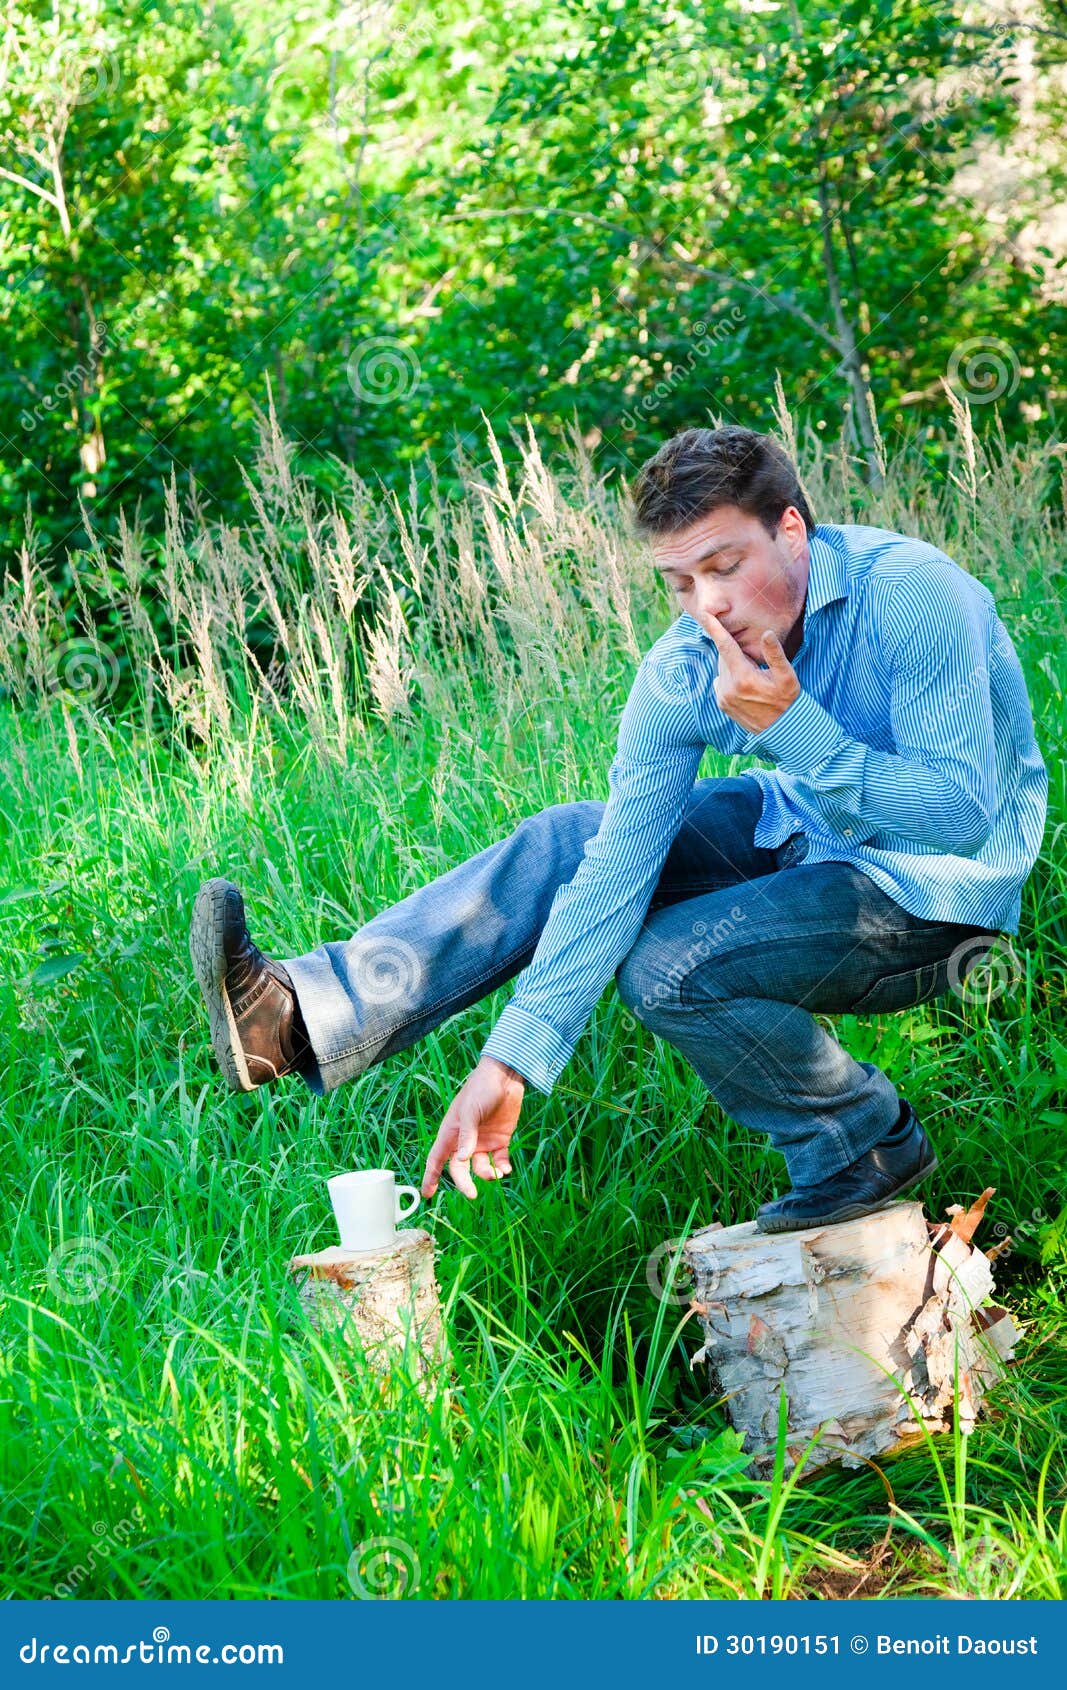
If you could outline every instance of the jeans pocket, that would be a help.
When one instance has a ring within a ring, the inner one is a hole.
[[[851,1007],[850,1013],[886,1012],[910,1008],[944,993],[949,988],[949,959],[881,975]]]

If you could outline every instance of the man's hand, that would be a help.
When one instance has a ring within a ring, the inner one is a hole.
[[[427,1160],[421,1186],[422,1197],[429,1198],[435,1193],[446,1160],[455,1186],[470,1199],[478,1197],[471,1174],[483,1179],[498,1179],[512,1172],[507,1148],[520,1114],[526,1080],[512,1069],[490,1057],[482,1057],[453,1100],[443,1120]]]
[[[749,732],[761,732],[779,718],[800,693],[800,684],[777,636],[767,629],[760,638],[767,669],[761,668],[748,657],[734,638],[711,612],[707,612],[702,620],[716,645],[720,657],[719,671],[713,683],[716,697],[721,710]]]

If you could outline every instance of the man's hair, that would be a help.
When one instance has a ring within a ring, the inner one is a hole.
[[[733,424],[712,429],[692,427],[666,441],[639,471],[631,491],[635,529],[641,537],[669,533],[687,527],[721,505],[733,505],[757,518],[773,535],[786,508],[793,505],[803,517],[810,537],[816,524],[792,461],[780,446],[768,436]]]

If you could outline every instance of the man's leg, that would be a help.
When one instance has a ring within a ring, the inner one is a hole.
[[[592,801],[551,806],[522,820],[513,832],[376,915],[349,939],[326,942],[307,954],[287,959],[282,963],[292,980],[315,1059],[303,1076],[319,1095],[332,1091],[383,1058],[412,1044],[449,1017],[487,995],[521,969],[532,954],[557,890],[572,878],[582,858],[585,842],[596,833],[605,805]]]
[[[242,895],[233,883],[219,878],[200,887],[189,940],[195,968],[207,1006],[216,1054],[230,1085],[248,1089],[288,1072],[300,1072],[312,1089],[322,1095],[414,1041],[518,973],[532,957],[558,889],[572,879],[604,813],[602,801],[552,806],[526,819],[508,836],[374,917],[349,940],[329,942],[304,955],[277,962],[263,956],[247,931]],[[779,857],[752,844],[763,796],[756,782],[743,778],[698,780],[651,903],[652,909],[773,869]]]
[[[845,1169],[881,1143],[898,1123],[902,1102],[888,1077],[872,1063],[855,1061],[818,1021],[815,1014],[903,1008],[947,990],[949,956],[983,929],[923,920],[903,910],[861,872],[844,863],[799,864],[650,913],[616,977],[619,992],[641,1022],[682,1051],[727,1114],[742,1125],[767,1134],[784,1156],[794,1188],[814,1186]]]

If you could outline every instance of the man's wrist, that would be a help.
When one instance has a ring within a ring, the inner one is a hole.
[[[513,1000],[506,1005],[483,1047],[482,1054],[491,1057],[520,1075],[527,1085],[533,1086],[545,1095],[551,1095],[554,1082],[570,1056],[570,1048],[552,1025],[519,1006]]]
[[[808,776],[815,767],[840,748],[846,737],[842,728],[812,694],[801,689],[797,697],[769,727],[749,733],[745,751],[772,758],[777,765],[798,776]]]
[[[511,1066],[490,1055],[483,1055],[480,1060],[484,1063],[490,1064],[510,1079],[516,1081],[524,1087],[527,1083],[526,1078]]]

